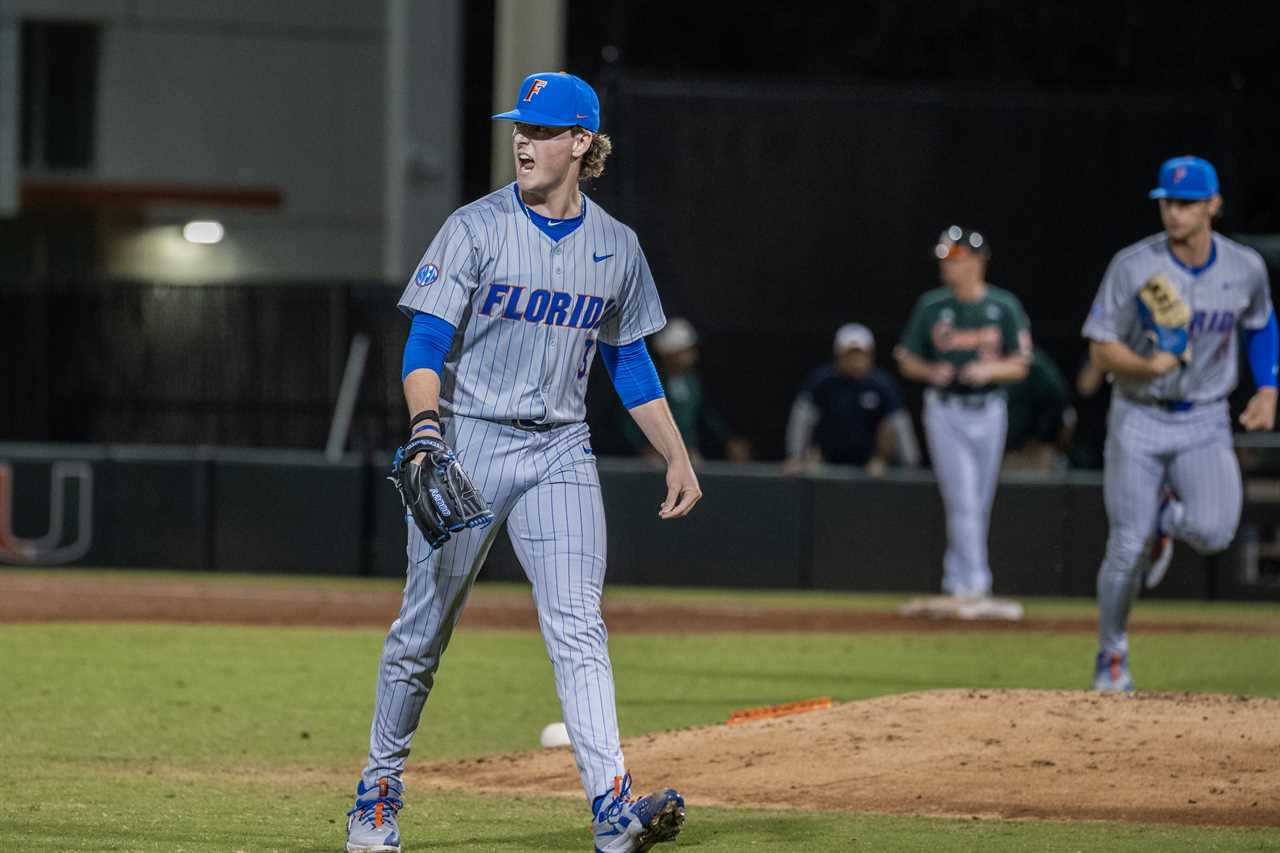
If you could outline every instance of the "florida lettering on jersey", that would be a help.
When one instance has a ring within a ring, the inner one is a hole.
[[[1230,310],[1208,312],[1201,310],[1193,313],[1188,329],[1189,335],[1192,340],[1197,339],[1203,333],[1216,332],[1220,333],[1234,330],[1236,323],[1236,312]]]
[[[1093,340],[1122,342],[1141,355],[1150,355],[1153,346],[1143,327],[1137,308],[1137,292],[1154,274],[1166,275],[1193,313],[1188,327],[1191,357],[1186,367],[1152,380],[1117,376],[1116,385],[1123,393],[1140,400],[1183,400],[1202,403],[1223,399],[1235,388],[1237,377],[1237,328],[1258,329],[1265,325],[1272,309],[1266,266],[1257,252],[1215,232],[1210,262],[1198,269],[1187,268],[1172,255],[1166,234],[1160,232],[1118,252],[1109,265],[1082,330],[1083,336]]]
[[[653,277],[634,232],[582,195],[583,223],[558,241],[536,227],[512,183],[454,212],[437,233],[404,290],[399,305],[406,314],[427,313],[443,318],[460,330],[441,374],[441,409],[446,413],[499,421],[515,419],[554,423],[581,422],[585,417],[586,378],[600,342],[620,347],[660,330],[666,322]]]
[[[487,317],[495,315],[505,319],[556,326],[592,330],[598,327],[614,304],[612,299],[607,300],[600,296],[533,289],[524,286],[494,283],[489,286],[478,313]]]

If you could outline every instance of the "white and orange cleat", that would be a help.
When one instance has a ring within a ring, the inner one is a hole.
[[[629,772],[624,776],[615,778],[614,789],[594,799],[593,808],[595,815],[592,826],[595,844],[595,853],[646,853],[654,844],[674,840],[682,828],[685,818],[684,800],[675,789],[668,788],[637,800],[630,798],[631,776]]]
[[[348,814],[348,832],[346,846],[347,853],[402,853],[397,821],[397,813],[403,806],[400,786],[395,781],[384,777],[371,787],[366,787],[363,779],[358,783],[355,806]]]

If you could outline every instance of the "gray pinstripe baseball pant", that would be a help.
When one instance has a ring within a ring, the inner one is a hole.
[[[612,786],[614,777],[625,772],[617,724],[613,676],[607,649],[607,633],[600,611],[606,560],[606,530],[598,476],[586,423],[575,423],[536,433],[481,419],[455,417],[446,419],[447,438],[495,514],[495,523],[486,529],[462,531],[433,553],[413,523],[408,521],[408,575],[401,611],[389,631],[382,654],[365,780],[368,785],[385,776],[399,779],[438,667],[474,581],[504,520],[516,553],[530,581],[541,630],[552,665],[565,722],[588,801]]]
[[[1099,642],[1102,651],[1127,653],[1127,620],[1155,532],[1162,485],[1169,484],[1178,497],[1166,508],[1163,520],[1165,530],[1204,554],[1224,550],[1234,537],[1241,513],[1242,489],[1240,469],[1233,450],[1228,408],[1225,401],[1195,407],[1187,412],[1173,412],[1134,402],[1117,393],[1112,399],[1105,450],[1104,495],[1109,524],[1106,553],[1098,574]]]

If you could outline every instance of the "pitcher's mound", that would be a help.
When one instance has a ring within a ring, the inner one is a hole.
[[[1102,695],[1075,691],[999,690],[937,690],[853,702],[798,716],[661,733],[626,740],[623,747],[639,793],[669,785],[678,786],[690,804],[912,814],[1017,818],[1095,819],[1230,825],[1280,825],[1280,700],[1191,694]],[[581,797],[580,782],[568,747],[415,767],[414,780],[447,787]]]

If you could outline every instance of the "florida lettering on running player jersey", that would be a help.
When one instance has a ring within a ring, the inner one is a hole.
[[[1233,331],[1236,324],[1236,313],[1232,310],[1207,312],[1200,310],[1194,312],[1188,327],[1189,336],[1193,341],[1197,339],[1204,333],[1209,333]]]
[[[1189,330],[1191,357],[1185,367],[1153,380],[1116,376],[1116,385],[1127,395],[1139,399],[1185,400],[1200,403],[1223,399],[1237,384],[1237,326],[1252,330],[1264,327],[1273,308],[1265,263],[1257,252],[1215,232],[1211,262],[1195,271],[1180,263],[1170,252],[1167,235],[1161,232],[1117,252],[1108,267],[1081,333],[1091,340],[1123,342],[1140,355],[1151,355],[1152,345],[1137,311],[1137,292],[1157,272],[1168,276],[1192,312]]]
[[[429,313],[443,318],[460,330],[442,371],[441,408],[446,413],[493,420],[529,419],[541,422],[566,423],[584,420],[586,377],[600,342],[624,346],[661,329],[666,321],[653,277],[634,232],[582,195],[583,223],[570,234],[555,241],[538,228],[519,199],[516,184],[511,184],[455,211],[444,223],[416,268],[428,274],[411,276],[398,304],[406,314]]]

